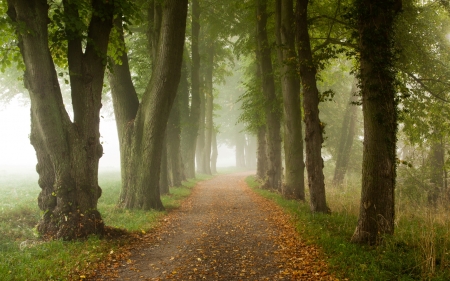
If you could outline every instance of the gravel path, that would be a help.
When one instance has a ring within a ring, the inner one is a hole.
[[[303,244],[289,222],[289,218],[271,201],[261,198],[248,188],[244,181],[248,173],[239,173],[230,175],[220,175],[198,184],[190,198],[185,201],[181,208],[169,215],[156,237],[142,244],[140,248],[135,250],[128,261],[119,266],[117,280],[335,280],[326,272],[326,263],[320,259],[319,253],[315,247]]]

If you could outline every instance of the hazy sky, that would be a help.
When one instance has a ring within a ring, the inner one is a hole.
[[[36,163],[35,152],[29,141],[30,125],[30,120],[29,105],[25,104],[17,100],[13,100],[8,104],[0,104],[0,130],[1,134],[0,143],[0,165],[3,170],[9,167],[14,168],[22,167],[33,170]],[[104,154],[100,161],[100,169],[118,169],[120,165],[119,152],[119,147],[115,122],[110,114],[101,114],[106,118],[101,118],[101,141],[103,144]],[[221,145],[219,152],[218,166],[226,167],[235,165],[235,159],[234,150]]]

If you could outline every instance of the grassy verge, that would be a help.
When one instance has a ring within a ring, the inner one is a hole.
[[[296,201],[283,199],[279,194],[265,190],[259,189],[254,177],[250,176],[245,181],[259,194],[274,201],[293,217],[293,221],[302,238],[313,244],[320,246],[327,257],[331,269],[337,277],[353,280],[450,280],[450,271],[449,240],[448,235],[449,231],[448,224],[440,224],[435,221],[440,216],[434,215],[432,220],[428,220],[417,217],[406,216],[407,211],[403,209],[398,211],[402,214],[397,220],[396,234],[391,237],[386,237],[382,245],[375,247],[362,246],[353,244],[349,242],[357,222],[357,211],[359,194],[352,187],[345,190],[340,189],[328,191],[327,196],[328,202],[333,212],[331,215],[313,214],[309,211],[309,202],[301,203]]]
[[[69,242],[58,241],[42,242],[35,235],[33,229],[39,218],[40,213],[37,204],[37,197],[39,190],[36,176],[24,177],[20,175],[10,175],[6,177],[2,177],[0,181],[0,191],[3,195],[0,199],[0,280],[79,280],[84,278],[82,273],[94,268],[99,261],[113,258],[119,248],[127,243],[127,239],[103,239],[93,236],[83,241]],[[211,177],[204,175],[198,175],[196,179],[187,180],[181,187],[170,188],[170,194],[162,197],[163,203],[167,210],[163,212],[151,211],[127,210],[117,208],[116,204],[120,191],[120,172],[110,172],[100,174],[100,185],[103,191],[98,207],[103,216],[106,225],[113,227],[124,229],[130,232],[145,232],[153,228],[157,223],[159,219],[172,209],[179,207],[183,199],[190,195],[193,188],[198,181],[206,180]]]

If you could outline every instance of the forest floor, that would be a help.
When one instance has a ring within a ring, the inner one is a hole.
[[[190,197],[184,202],[180,208],[169,213],[155,230],[140,236],[129,248],[128,257],[122,261],[110,260],[92,280],[338,280],[327,272],[326,259],[317,247],[304,243],[294,228],[291,217],[282,211],[275,203],[256,194],[248,187],[244,180],[250,173],[235,173],[237,174],[219,175],[209,180],[198,183]]]

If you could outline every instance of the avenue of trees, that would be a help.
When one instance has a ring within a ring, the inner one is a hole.
[[[357,174],[361,181],[360,215],[352,239],[354,243],[377,244],[384,235],[394,233],[396,187],[415,195],[425,194],[427,204],[434,206],[450,198],[447,183],[449,102],[450,4],[446,1],[386,0],[335,0],[319,1],[297,0],[232,0],[228,1],[206,0],[55,0],[1,0],[2,77],[0,81],[3,101],[21,88],[6,91],[6,85],[23,84],[29,94],[31,110],[31,125],[30,141],[36,151],[40,193],[38,203],[43,214],[37,229],[41,235],[69,240],[104,232],[104,225],[96,204],[102,192],[98,184],[98,163],[103,153],[99,130],[102,96],[111,95],[120,146],[122,187],[118,205],[123,208],[164,210],[160,196],[196,173],[215,174],[219,143],[236,147],[236,167],[254,168],[263,188],[277,191],[287,198],[304,201],[308,192],[311,212],[330,214],[326,199],[325,188],[341,188],[349,174]],[[334,171],[326,173],[325,162],[330,163]]]

